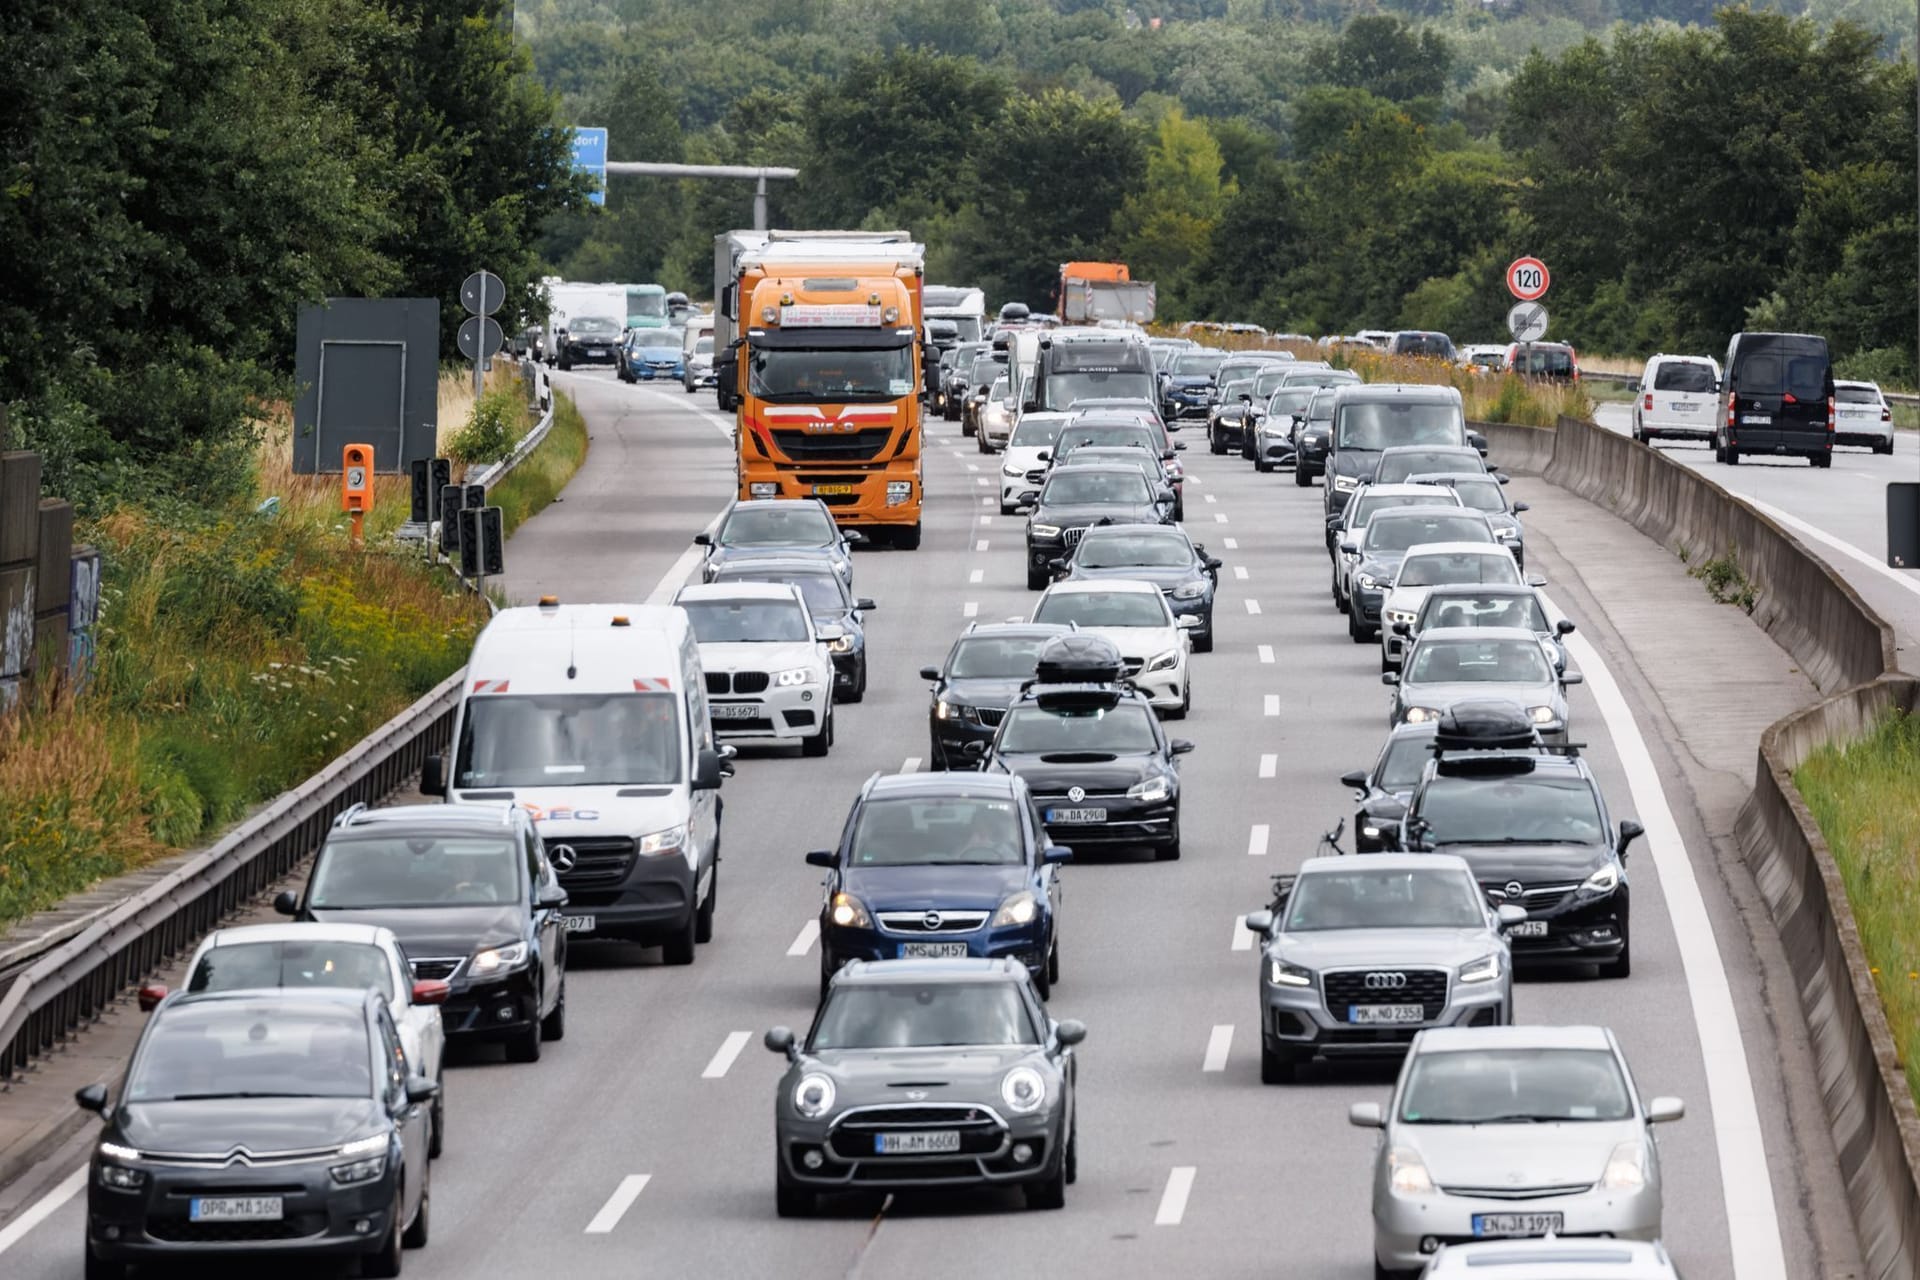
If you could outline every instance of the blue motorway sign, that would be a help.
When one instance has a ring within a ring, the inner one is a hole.
[[[574,128],[572,136],[572,148],[573,168],[591,173],[599,185],[590,198],[593,203],[605,205],[608,152],[608,131],[605,127]]]

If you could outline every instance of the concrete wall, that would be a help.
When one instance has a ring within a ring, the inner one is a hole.
[[[1553,457],[1557,436],[1555,429],[1511,424],[1471,423],[1470,428],[1479,432],[1488,440],[1488,461],[1493,469],[1510,474],[1537,476],[1544,474]]]

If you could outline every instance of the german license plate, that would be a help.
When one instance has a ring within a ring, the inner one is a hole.
[[[960,1134],[958,1130],[929,1130],[905,1132],[883,1132],[875,1135],[875,1153],[882,1155],[913,1155],[957,1153],[960,1149]]]
[[[710,705],[710,713],[714,720],[745,720],[758,718],[760,708],[753,704],[731,704],[715,703]]]
[[[812,486],[812,493],[819,496],[848,495],[856,492],[856,486],[851,484],[817,484]]]
[[[588,348],[587,355],[594,357],[602,357],[606,355],[606,350],[603,348]]]
[[[190,1220],[197,1222],[232,1221],[274,1221],[283,1218],[283,1198],[278,1196],[257,1197],[196,1197],[190,1200]]]
[[[1669,409],[1676,412],[1693,412],[1700,407],[1698,404],[1685,402],[1669,402]]]
[[[909,942],[902,945],[902,957],[907,959],[922,958],[928,959],[947,958],[965,958],[969,952],[965,942]]]
[[[1771,415],[1741,415],[1741,423],[1748,425],[1770,425],[1772,421]]]
[[[1516,923],[1507,929],[1507,937],[1546,937],[1549,931],[1547,922],[1542,920],[1527,920]]]
[[[1050,823],[1069,824],[1088,824],[1106,822],[1108,812],[1103,808],[1060,808],[1048,810],[1044,820]]]
[[[1491,1237],[1523,1237],[1559,1233],[1563,1227],[1563,1213],[1501,1213],[1475,1214],[1472,1218],[1473,1231],[1476,1236]]]
[[[1398,1024],[1417,1023],[1424,1020],[1424,1008],[1421,1004],[1397,1005],[1352,1005],[1349,1010],[1349,1022],[1358,1025]]]
[[[570,915],[563,917],[563,928],[566,933],[591,933],[595,931],[597,920],[594,915]]]

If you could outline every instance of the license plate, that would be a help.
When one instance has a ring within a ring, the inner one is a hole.
[[[1507,929],[1507,937],[1545,937],[1549,931],[1547,922],[1542,920],[1527,920],[1516,923]]]
[[[1563,1227],[1563,1213],[1503,1213],[1475,1214],[1472,1218],[1473,1231],[1476,1236],[1495,1237],[1505,1236],[1510,1237],[1539,1236],[1551,1233],[1559,1233]]]
[[[1695,412],[1700,406],[1694,403],[1680,402],[1669,402],[1669,409],[1676,412]]]
[[[1075,824],[1103,823],[1107,818],[1107,811],[1103,808],[1065,808],[1048,810],[1045,819],[1048,823]]]
[[[1421,1004],[1406,1005],[1352,1005],[1349,1010],[1349,1020],[1351,1024],[1364,1025],[1417,1023],[1424,1020],[1424,1009]]]
[[[603,348],[588,348],[587,355],[595,357],[601,357],[606,355],[606,350]]]
[[[190,1202],[190,1220],[197,1222],[226,1221],[267,1221],[280,1220],[283,1216],[283,1197],[195,1197]]]
[[[856,492],[856,486],[849,484],[817,484],[812,487],[812,494],[825,496],[832,495],[848,495]]]
[[[714,720],[744,720],[758,718],[760,707],[752,704],[716,704],[710,704],[710,714]]]
[[[1770,425],[1772,420],[1770,415],[1742,415],[1740,420],[1744,425]]]
[[[911,1155],[957,1153],[960,1149],[960,1133],[956,1130],[931,1130],[909,1132],[881,1133],[875,1134],[875,1153],[882,1155]]]
[[[969,952],[965,942],[909,942],[902,945],[902,957],[909,959],[965,958]]]
[[[591,915],[563,916],[563,928],[566,933],[592,933],[596,927],[596,917]]]

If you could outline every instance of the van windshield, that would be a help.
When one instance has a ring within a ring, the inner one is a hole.
[[[454,769],[455,785],[462,788],[673,784],[681,778],[681,741],[675,693],[666,692],[633,693],[492,695],[469,698],[461,726]]]
[[[1407,445],[1464,445],[1464,430],[1460,408],[1450,403],[1441,401],[1358,402],[1343,405],[1339,415],[1337,447],[1344,450],[1379,451],[1389,447]]]

